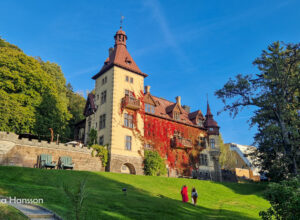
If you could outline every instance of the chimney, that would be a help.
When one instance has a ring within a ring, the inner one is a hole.
[[[182,106],[184,110],[188,113],[190,113],[190,106],[184,105]]]
[[[109,57],[111,55],[114,50],[114,48],[110,47],[109,50]]]
[[[182,97],[178,96],[176,98],[176,103],[180,104],[178,105],[181,106],[181,98]]]
[[[145,87],[145,91],[146,95],[148,93],[150,93],[150,88],[152,88],[148,85],[146,86]]]

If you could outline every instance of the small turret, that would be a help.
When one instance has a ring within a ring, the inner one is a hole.
[[[205,126],[208,130],[208,134],[211,135],[219,135],[219,128],[220,128],[217,123],[214,119],[212,114],[210,108],[208,101],[207,102],[207,112],[205,116],[206,117],[205,122]]]

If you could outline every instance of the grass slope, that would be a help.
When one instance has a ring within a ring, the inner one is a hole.
[[[262,192],[265,188],[265,185],[257,184],[217,183],[207,181],[203,181],[188,179],[157,177],[144,176],[99,172],[69,171],[57,170],[45,170],[28,168],[12,167],[0,167],[0,194],[8,196],[15,196],[19,198],[44,198],[44,206],[56,212],[66,219],[75,219],[72,212],[73,208],[69,200],[66,196],[62,188],[63,183],[68,184],[70,188],[75,189],[83,178],[87,178],[87,185],[88,197],[84,204],[84,208],[86,219],[258,219],[258,212],[269,207],[269,203],[262,198]],[[187,185],[190,191],[191,187],[195,186],[199,194],[198,205],[195,207],[190,204],[182,204],[181,199],[180,190],[183,184]],[[126,187],[128,192],[126,197],[122,192],[122,187]]]
[[[0,203],[0,219],[3,220],[27,220],[29,219],[18,210],[13,207],[3,204]]]

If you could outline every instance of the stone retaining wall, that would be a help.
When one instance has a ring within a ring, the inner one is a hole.
[[[91,157],[91,150],[84,147],[62,144],[49,143],[45,141],[31,140],[26,138],[18,139],[18,135],[14,134],[15,133],[0,132],[0,141],[9,141],[14,143],[16,145],[14,147],[5,152],[0,155],[0,165],[7,165],[29,167],[37,167],[37,159],[39,155],[44,154],[52,154],[52,160],[58,162],[60,156],[68,156],[72,157],[72,160],[75,165],[74,168],[76,170],[99,171],[103,171],[104,170],[102,166],[101,161],[98,157]]]

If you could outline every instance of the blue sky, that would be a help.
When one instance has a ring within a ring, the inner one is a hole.
[[[120,25],[120,14],[125,16],[123,28],[128,36],[127,46],[130,53],[141,70],[149,75],[145,80],[145,85],[151,85],[151,93],[175,102],[175,96],[181,95],[183,104],[191,106],[192,110],[200,109],[206,114],[206,93],[208,96],[212,111],[219,125],[225,142],[233,142],[243,144],[252,144],[256,128],[249,129],[247,121],[252,114],[252,109],[246,109],[234,119],[230,118],[228,113],[223,113],[217,116],[216,112],[223,108],[223,104],[212,94],[224,85],[229,78],[241,73],[245,74],[257,73],[257,69],[252,65],[253,60],[271,43],[278,40],[288,42],[299,42],[300,36],[300,1],[295,0],[279,1],[246,0],[230,1],[206,1],[202,0],[188,1],[160,1],[156,0],[142,1],[129,0],[123,1],[105,0],[101,1],[59,1],[1,0],[0,35],[8,41],[19,46],[27,54],[33,56],[39,56],[44,60],[58,63],[61,67],[68,82],[72,84],[75,90],[84,93],[93,89],[95,83],[91,78],[101,67],[108,54],[108,48],[114,45],[113,37]]]

